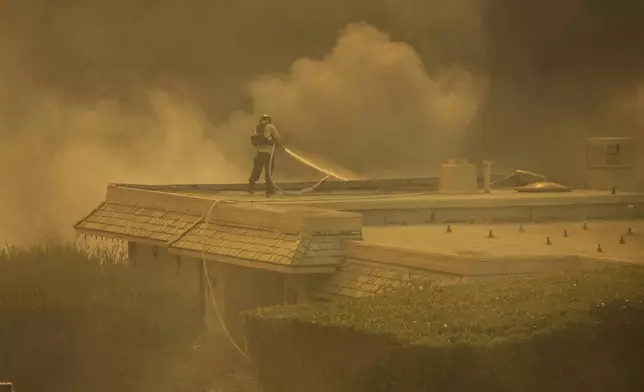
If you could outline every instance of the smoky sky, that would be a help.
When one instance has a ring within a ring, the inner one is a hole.
[[[185,88],[207,108],[208,115],[216,119],[225,119],[230,112],[250,103],[244,88],[254,77],[269,72],[281,72],[297,59],[305,56],[320,57],[332,48],[339,31],[349,23],[365,21],[403,41],[410,43],[422,54],[424,46],[433,67],[439,67],[451,63],[475,63],[482,60],[483,47],[471,44],[479,36],[480,18],[473,0],[459,0],[448,3],[412,1],[400,4],[391,0],[361,1],[298,2],[293,0],[262,1],[254,0],[230,1],[197,0],[177,1],[114,0],[64,1],[51,2],[44,0],[22,1],[11,0],[3,2],[2,24],[9,38],[15,38],[15,50],[28,57],[26,61],[34,76],[33,84],[63,92],[76,99],[90,99],[105,95],[127,99],[131,85],[178,88]],[[451,31],[449,35],[437,33]]]
[[[641,89],[644,73],[644,51],[639,49],[644,39],[644,2],[633,0],[604,1],[598,0],[574,0],[527,2],[507,0],[486,3],[485,20],[487,34],[490,87],[485,105],[479,113],[478,126],[470,138],[475,150],[511,167],[523,166],[544,172],[557,179],[572,182],[578,178],[583,166],[584,139],[589,136],[637,136],[644,138],[641,102]]]
[[[331,166],[336,165],[364,177],[433,175],[439,163],[454,155],[467,155],[474,162],[490,158],[498,168],[536,170],[563,182],[579,179],[585,138],[592,135],[636,136],[642,133],[644,43],[644,4],[637,0],[571,0],[530,2],[519,0],[355,0],[316,2],[240,0],[144,0],[32,1],[4,0],[0,7],[0,176],[4,189],[0,197],[1,237],[14,242],[62,232],[102,199],[107,182],[246,182],[252,155],[247,136],[259,114],[270,113],[288,145]],[[277,175],[284,180],[313,174],[280,156]]]

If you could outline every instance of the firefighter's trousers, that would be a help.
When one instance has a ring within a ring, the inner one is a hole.
[[[257,151],[255,155],[252,171],[249,179],[249,183],[251,187],[258,181],[261,175],[262,171],[264,171],[265,182],[266,186],[266,193],[270,194],[275,192],[272,180],[271,181],[272,171],[275,168],[274,155],[271,164],[271,153],[269,152]],[[269,166],[271,166],[271,172],[269,176]]]

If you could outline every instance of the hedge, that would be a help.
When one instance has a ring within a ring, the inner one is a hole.
[[[200,305],[164,281],[160,286],[150,274],[137,274],[125,267],[123,255],[109,249],[98,250],[74,243],[47,241],[33,246],[17,247],[0,247],[0,381],[12,381],[17,391],[79,392],[84,391],[190,391],[217,390],[228,385],[248,385],[252,382],[238,377],[242,370],[252,376],[227,343],[213,337],[202,337],[203,323]]]
[[[587,391],[644,391],[644,377],[640,358],[644,343],[644,266],[626,266],[592,272],[520,279],[508,279],[442,287],[424,283],[397,289],[375,297],[309,305],[263,308],[247,314],[248,347],[255,361],[266,392],[325,391],[464,391],[536,391],[569,392],[578,388]]]

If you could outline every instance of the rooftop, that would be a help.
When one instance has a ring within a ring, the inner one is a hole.
[[[484,222],[471,224],[467,223],[450,225],[452,233],[448,233],[446,225],[385,226],[379,227],[369,226],[363,227],[364,241],[369,244],[421,251],[481,260],[514,257],[523,257],[567,255],[576,255],[600,259],[644,263],[644,220],[588,221],[585,231],[582,222],[558,222],[517,224]],[[603,252],[597,253],[597,246],[600,244]],[[550,237],[551,245],[546,245],[547,237]],[[491,229],[494,238],[487,238]],[[619,244],[622,237],[625,243]]]
[[[266,198],[262,193],[251,195],[244,191],[245,184],[207,185],[145,185],[115,184],[108,186],[106,201],[76,224],[77,231],[91,236],[108,237],[166,247],[170,253],[220,262],[293,274],[322,274],[328,278],[317,290],[315,295],[326,297],[373,295],[387,285],[403,283],[416,278],[427,278],[447,284],[497,276],[522,276],[566,270],[596,269],[617,262],[644,263],[644,194],[586,190],[558,193],[520,193],[506,189],[494,189],[490,194],[451,195],[434,192],[433,178],[369,181],[330,182],[310,193]],[[304,189],[311,185],[304,183],[286,185],[291,190]],[[581,221],[587,221],[587,231]],[[601,243],[602,253],[596,250]],[[488,238],[491,230],[494,238]]]
[[[433,179],[413,179],[407,180],[352,181],[348,182],[330,182],[313,193],[280,195],[267,198],[261,191],[250,195],[243,184],[213,185],[149,185],[115,184],[109,186],[110,190],[139,190],[148,193],[176,195],[182,197],[214,201],[225,200],[241,203],[280,205],[292,207],[296,206],[355,211],[377,209],[471,207],[501,207],[558,204],[611,203],[637,203],[644,202],[644,194],[636,193],[620,193],[613,195],[608,191],[583,190],[561,193],[520,193],[510,189],[496,189],[491,193],[466,194],[460,195],[438,193],[433,187]],[[313,183],[289,183],[289,189],[303,189]]]

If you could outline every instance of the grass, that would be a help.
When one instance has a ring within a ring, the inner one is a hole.
[[[202,391],[207,390],[231,392],[252,390],[252,373],[223,342],[203,334],[203,327],[198,302],[181,295],[172,287],[158,285],[151,277],[138,274],[127,268],[125,250],[118,245],[97,248],[84,241],[64,242],[47,240],[32,246],[5,246],[0,249],[0,379],[14,382],[16,390],[47,391]]]

